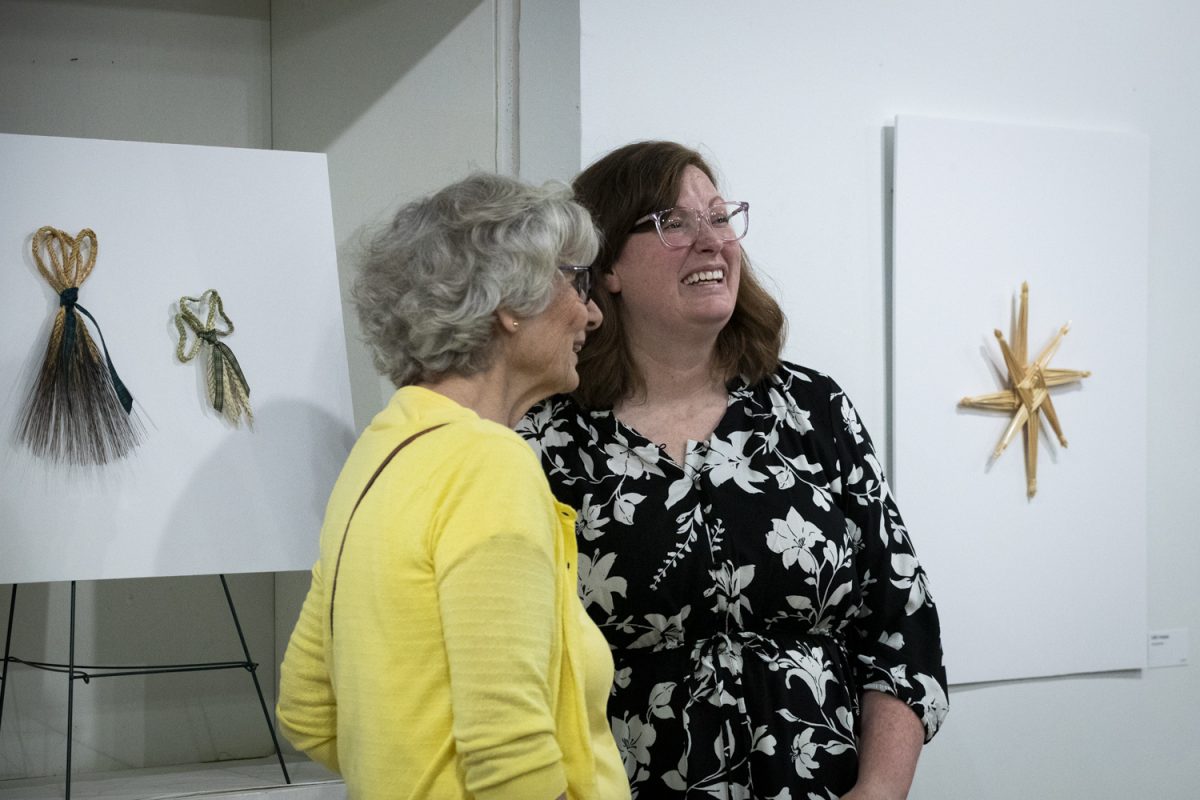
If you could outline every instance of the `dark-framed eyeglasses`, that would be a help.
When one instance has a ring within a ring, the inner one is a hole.
[[[748,231],[749,203],[744,201],[718,203],[702,210],[679,206],[647,214],[636,221],[630,233],[648,232],[652,223],[664,245],[670,248],[690,247],[697,240],[702,226],[707,224],[722,242],[736,241],[742,239]]]
[[[590,266],[563,265],[558,267],[577,294],[582,302],[586,304],[589,300],[592,286]]]

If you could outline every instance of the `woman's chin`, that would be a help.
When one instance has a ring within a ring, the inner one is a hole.
[[[698,328],[713,329],[719,332],[727,325],[733,314],[733,309],[732,305],[700,309],[695,309],[689,318],[690,322]]]

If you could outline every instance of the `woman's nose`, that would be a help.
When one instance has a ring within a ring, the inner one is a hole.
[[[695,242],[693,246],[700,251],[719,250],[723,247],[724,242],[718,234],[714,227],[706,220],[700,223]]]
[[[588,331],[594,331],[599,327],[603,320],[603,315],[594,300],[589,298],[586,306],[588,315],[586,329]]]

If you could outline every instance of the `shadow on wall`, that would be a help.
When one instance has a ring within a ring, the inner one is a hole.
[[[41,743],[52,737],[51,730],[55,727],[62,728],[65,719],[66,683],[51,674],[11,664],[7,672],[3,716],[0,720],[0,780],[21,777],[31,773],[46,774],[45,770],[61,768],[61,758],[47,756]],[[14,610],[10,655],[28,660],[41,661],[66,660],[66,636],[52,642],[47,632],[53,628],[49,620],[62,621],[65,632],[67,615],[65,584],[36,583],[20,585],[14,600],[11,584],[0,584],[0,610],[4,615],[0,620],[7,626],[10,610]],[[48,712],[42,699],[49,686],[61,687],[61,701]],[[48,713],[55,714],[53,719],[45,719]]]
[[[202,517],[211,529],[238,530],[248,539],[260,538],[263,548],[304,547],[315,555],[326,501],[354,440],[354,433],[344,422],[316,405],[295,400],[270,402],[256,409],[253,435],[229,428],[220,445],[201,461],[190,466],[191,475],[160,541],[165,562],[173,563],[185,552],[213,546],[197,535],[196,517]],[[191,693],[179,691],[187,676],[168,676],[148,684],[134,703],[144,715],[145,750],[163,749],[160,740],[175,740],[176,751],[159,753],[158,763],[265,756],[274,751],[250,676],[241,669],[209,673],[192,681],[205,685]],[[242,652],[219,580],[207,575],[167,580],[198,584],[184,594],[196,604],[174,623],[185,630],[163,631],[164,638],[188,639],[174,654],[160,653],[167,661],[179,660],[181,651],[196,661],[242,660]],[[277,649],[275,625],[275,582],[273,574],[229,574],[229,586],[269,709],[274,707]],[[260,554],[273,564],[296,560],[293,553],[281,552]],[[298,519],[311,521],[300,530],[278,530],[279,525],[294,525]]]
[[[76,686],[76,703],[83,692],[95,711],[76,732],[77,758],[81,741],[93,769],[118,769],[130,765],[158,766],[264,756],[274,752],[249,672],[241,668],[230,669],[111,678]],[[92,603],[98,611],[87,633],[99,664],[184,664],[244,660],[240,644],[218,577],[205,575],[94,583]],[[269,700],[273,687],[273,607],[273,579],[270,573],[232,575],[227,579],[252,658],[260,664],[258,674]]]
[[[78,581],[75,663],[92,678],[74,681],[73,772],[80,773],[265,755],[271,752],[271,741],[248,673],[242,669],[139,676],[100,677],[89,665],[159,665],[242,660],[241,648],[216,576],[183,576],[170,578]],[[62,775],[64,769],[68,690],[66,675],[12,664],[8,672],[0,750],[0,780]],[[17,594],[11,655],[27,660],[67,664],[69,641],[69,582],[21,584]],[[232,575],[229,583],[266,692],[273,688],[273,583],[271,574]],[[11,589],[4,585],[2,609],[6,612]]]
[[[205,540],[203,532],[236,533],[235,540],[249,539],[259,563],[275,569],[311,567],[311,557],[298,564],[294,548],[303,548],[315,558],[321,521],[328,496],[354,441],[354,432],[341,420],[310,402],[292,400],[270,402],[255,410],[253,435],[230,428],[219,445],[211,449],[206,457],[188,467],[190,475],[159,540],[162,557],[158,569],[165,571],[180,563],[214,564],[210,553],[213,543]],[[305,530],[292,529],[301,520]],[[240,551],[248,544],[243,541],[236,542]]]
[[[346,333],[346,353],[356,431],[362,431],[390,399],[396,388],[387,377],[382,374],[374,362],[372,347],[366,343],[355,304],[352,300],[353,285],[359,274],[359,267],[373,237],[392,220],[395,210],[388,207],[366,223],[356,227],[349,237],[337,245],[338,265],[347,265],[338,269],[339,289],[343,304],[343,320]]]
[[[438,3],[398,2],[391,0],[346,0],[336,3],[311,3],[298,0],[273,0],[271,7],[272,58],[276,75],[286,75],[301,91],[275,93],[273,113],[276,149],[325,150],[474,10],[483,4],[478,0],[442,0]],[[313,51],[336,55],[342,69],[327,69],[328,60],[311,59]],[[320,114],[309,113],[313,102],[320,102]]]

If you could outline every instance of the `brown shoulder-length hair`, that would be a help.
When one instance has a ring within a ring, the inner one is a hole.
[[[605,318],[600,328],[589,335],[576,367],[581,381],[573,396],[586,409],[611,408],[618,401],[645,391],[645,382],[632,359],[623,320],[624,305],[619,295],[608,293],[601,276],[610,272],[626,243],[636,220],[648,213],[670,207],[676,202],[683,174],[688,165],[697,167],[716,185],[716,175],[698,152],[671,141],[642,141],[623,146],[600,158],[578,175],[573,184],[576,201],[588,209],[602,234],[599,254],[593,264],[593,296]],[[778,366],[787,323],[779,305],[758,282],[743,249],[738,294],[732,316],[717,337],[714,368],[723,381],[740,374],[752,383],[764,378]]]

